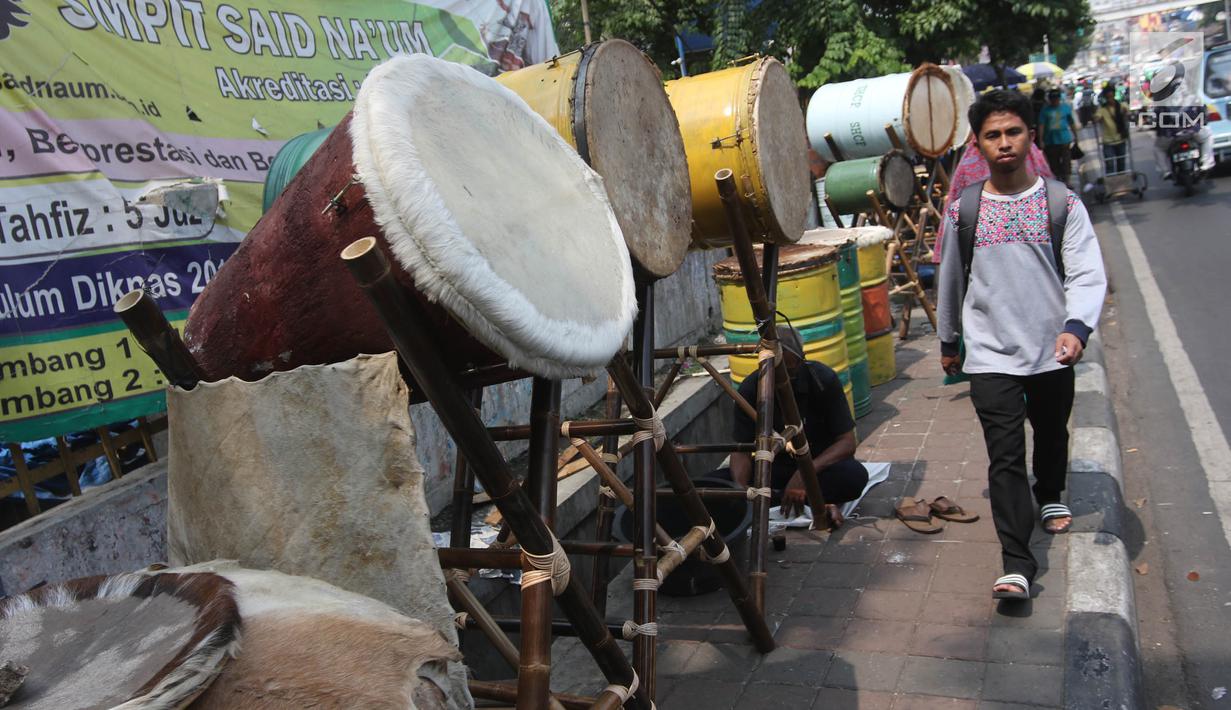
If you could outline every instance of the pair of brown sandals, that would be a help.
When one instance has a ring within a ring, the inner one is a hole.
[[[967,512],[957,504],[944,496],[939,496],[929,503],[924,499],[903,499],[902,503],[896,508],[895,515],[909,529],[922,534],[935,534],[942,531],[943,527],[934,523],[933,518],[960,523],[973,523],[979,519],[979,515]]]

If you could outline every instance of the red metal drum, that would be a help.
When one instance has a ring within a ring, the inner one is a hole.
[[[892,319],[890,309],[888,282],[884,281],[877,285],[863,288],[861,293],[864,319],[865,334],[870,336],[881,333],[892,328]]]

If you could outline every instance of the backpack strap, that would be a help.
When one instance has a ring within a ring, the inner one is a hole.
[[[982,192],[986,181],[979,181],[964,188],[959,194],[958,243],[965,283],[969,283],[974,246],[975,236]]]
[[[1057,272],[1063,286],[1065,279],[1065,271],[1062,254],[1063,242],[1068,213],[1067,203],[1068,189],[1064,183],[1052,178],[1046,178],[1045,183],[1050,233],[1050,240]]]

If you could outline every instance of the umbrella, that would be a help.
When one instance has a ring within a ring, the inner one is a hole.
[[[984,63],[964,66],[962,70],[971,81],[975,90],[980,91],[999,83],[995,67],[989,64]],[[1008,67],[1004,67],[1004,81],[1008,85],[1023,83],[1028,80],[1026,76]]]
[[[1028,81],[1037,81],[1041,79],[1045,79],[1056,80],[1063,74],[1063,70],[1058,66],[1049,62],[1033,62],[1017,67],[1017,70],[1027,77]]]

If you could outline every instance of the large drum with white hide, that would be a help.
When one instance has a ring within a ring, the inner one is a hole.
[[[954,91],[957,111],[957,127],[953,144],[955,148],[965,145],[971,134],[968,112],[976,97],[976,93],[970,78],[956,65],[945,65],[941,67],[950,77]]]
[[[891,125],[910,152],[929,158],[939,157],[955,143],[958,126],[958,109],[952,81],[948,73],[933,64],[924,63],[912,72],[824,85],[813,94],[807,111],[807,133],[812,146],[827,162],[837,161],[824,138],[830,133],[846,160],[879,156],[895,148],[886,131],[886,125]]]
[[[518,94],[576,148],[581,157],[603,177],[606,192],[622,229],[637,278],[649,281],[666,277],[678,269],[688,251],[692,217],[688,167],[679,125],[663,87],[660,72],[642,52],[625,40],[608,40],[542,63],[497,76],[497,80]]]
[[[502,362],[542,377],[584,376],[600,370],[623,344],[636,310],[633,276],[627,248],[600,179],[550,125],[513,92],[473,69],[422,55],[399,56],[373,69],[362,86],[354,110],[325,140],[192,306],[184,338],[209,381],[231,376],[252,380],[301,365],[340,362],[359,354],[391,351],[392,344],[376,313],[337,255],[354,240],[375,234],[401,282],[430,312],[442,355],[457,370]]]
[[[715,172],[726,167],[734,172],[748,229],[754,241],[787,244],[797,242],[803,234],[812,198],[803,115],[794,86],[784,66],[774,58],[762,57],[743,65],[668,82],[665,87],[680,124],[690,173],[693,214],[693,246],[700,249],[728,246],[733,243],[715,180]]]

